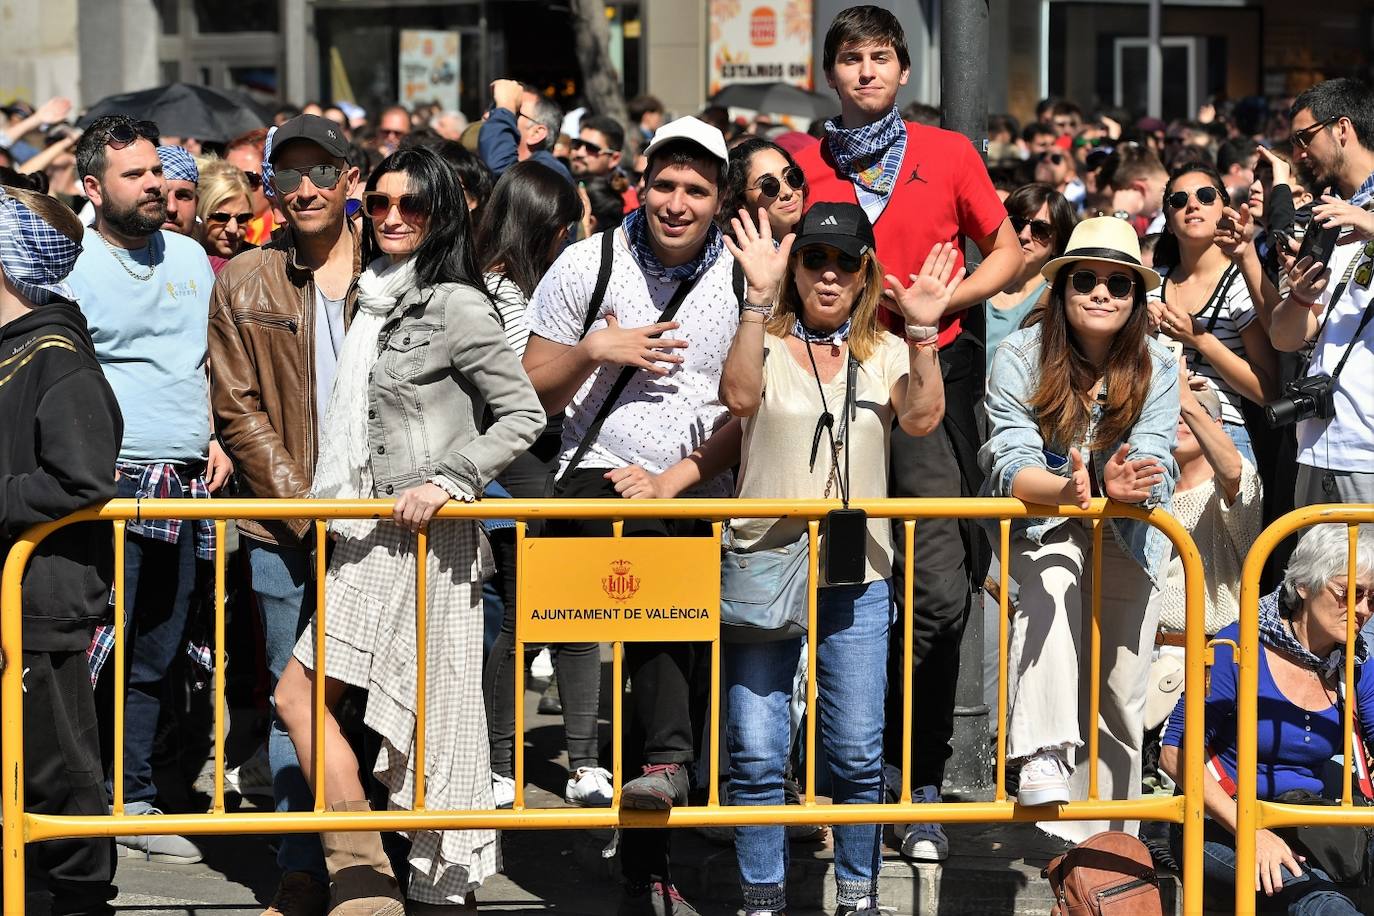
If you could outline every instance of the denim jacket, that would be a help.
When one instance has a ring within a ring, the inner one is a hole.
[[[1078,443],[1044,443],[1028,403],[1038,383],[1040,351],[1040,327],[1034,326],[1010,333],[996,349],[987,383],[988,440],[979,452],[979,463],[987,477],[981,496],[1010,497],[1014,477],[1026,467],[1041,467],[1067,479],[1071,474],[1070,447],[1077,447],[1091,463],[1097,479],[1102,482],[1105,463],[1123,443],[1119,442],[1103,452],[1090,452],[1087,445],[1103,408],[1094,403],[1090,428]],[[1164,479],[1154,487],[1141,508],[1170,508],[1179,472],[1172,455],[1180,409],[1177,360],[1158,340],[1146,339],[1152,367],[1151,387],[1141,414],[1131,431],[1129,459],[1156,458],[1166,470]],[[1168,557],[1170,545],[1165,535],[1146,523],[1129,519],[1112,519],[1109,524],[1121,549],[1138,562],[1155,582],[1162,562]],[[1049,532],[1064,522],[1064,517],[1013,520],[1012,537],[1023,536],[1039,546]],[[995,532],[995,521],[988,529]]]
[[[463,284],[442,284],[434,287],[408,290],[389,314],[379,336],[379,351],[368,392],[368,435],[375,496],[385,497],[440,476],[474,498],[480,498],[487,483],[533,443],[547,422],[540,401],[508,342],[494,306],[484,293]],[[487,408],[494,419],[484,431],[482,425]]]

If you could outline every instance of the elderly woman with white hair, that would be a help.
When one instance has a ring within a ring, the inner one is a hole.
[[[1332,757],[1343,753],[1343,684],[1348,599],[1353,596],[1357,630],[1370,619],[1374,568],[1374,526],[1361,526],[1356,548],[1356,582],[1348,581],[1349,534],[1345,524],[1322,524],[1307,530],[1292,555],[1279,588],[1259,601],[1259,630],[1262,647],[1259,657],[1258,798],[1293,803],[1322,803],[1318,797],[1339,798],[1341,787],[1328,785],[1324,777]],[[1367,869],[1349,828],[1326,828],[1330,842],[1302,847],[1290,830],[1258,830],[1255,884],[1281,911],[1306,916],[1360,914],[1347,886]],[[1204,800],[1207,817],[1204,845],[1204,874],[1215,892],[1234,893],[1235,863],[1238,668],[1228,639],[1240,643],[1238,623],[1218,632],[1204,722],[1208,758]],[[1364,638],[1357,633],[1355,645],[1355,747],[1361,760],[1374,735],[1374,675]],[[1184,737],[1184,701],[1180,699],[1164,735],[1160,766],[1176,781],[1182,783],[1180,748]],[[1368,777],[1362,777],[1357,791],[1370,792]],[[1176,828],[1172,833],[1177,857],[1180,835]],[[1343,831],[1350,831],[1352,842],[1345,843]]]

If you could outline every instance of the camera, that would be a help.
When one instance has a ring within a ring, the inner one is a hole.
[[[1330,376],[1322,374],[1291,381],[1285,385],[1281,397],[1265,405],[1264,409],[1267,422],[1272,429],[1307,419],[1331,419],[1335,417],[1334,398],[1334,383]]]

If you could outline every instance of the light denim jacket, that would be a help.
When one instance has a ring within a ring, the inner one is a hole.
[[[375,496],[383,498],[441,476],[474,498],[480,498],[487,483],[533,443],[547,420],[540,401],[508,342],[494,305],[484,293],[463,284],[440,284],[432,288],[408,290],[389,314],[379,336],[379,353],[368,390],[368,433]],[[494,420],[483,432],[481,424],[488,407]]]
[[[1117,442],[1107,451],[1089,453],[1090,429],[1079,443],[1045,443],[1028,404],[1038,383],[1040,355],[1040,327],[1034,326],[1010,333],[997,348],[987,382],[986,408],[989,426],[988,440],[979,452],[979,463],[987,478],[981,496],[1009,497],[1016,474],[1028,467],[1041,467],[1066,478],[1071,476],[1070,446],[1075,446],[1090,459],[1098,480],[1103,480],[1104,464],[1123,443]],[[1131,458],[1156,458],[1167,471],[1163,480],[1153,488],[1142,509],[1170,508],[1179,472],[1172,455],[1180,409],[1177,360],[1155,339],[1146,339],[1153,369],[1151,387],[1140,416],[1130,432]],[[1156,581],[1160,565],[1169,554],[1170,544],[1162,533],[1144,522],[1128,519],[1113,519],[1109,522],[1119,546]],[[1011,533],[1041,545],[1047,533],[1067,520],[1063,518],[1014,519]],[[1093,404],[1091,426],[1095,426],[1102,412],[1101,405]],[[985,525],[996,538],[997,523]]]

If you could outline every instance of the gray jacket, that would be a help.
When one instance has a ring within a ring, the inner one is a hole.
[[[406,292],[388,317],[379,336],[380,353],[372,374],[368,397],[368,432],[375,497],[384,498],[437,477],[445,478],[478,499],[487,483],[533,443],[547,421],[541,403],[508,342],[494,305],[484,294],[464,284],[443,284]],[[483,430],[483,421],[489,408],[492,422]]]

